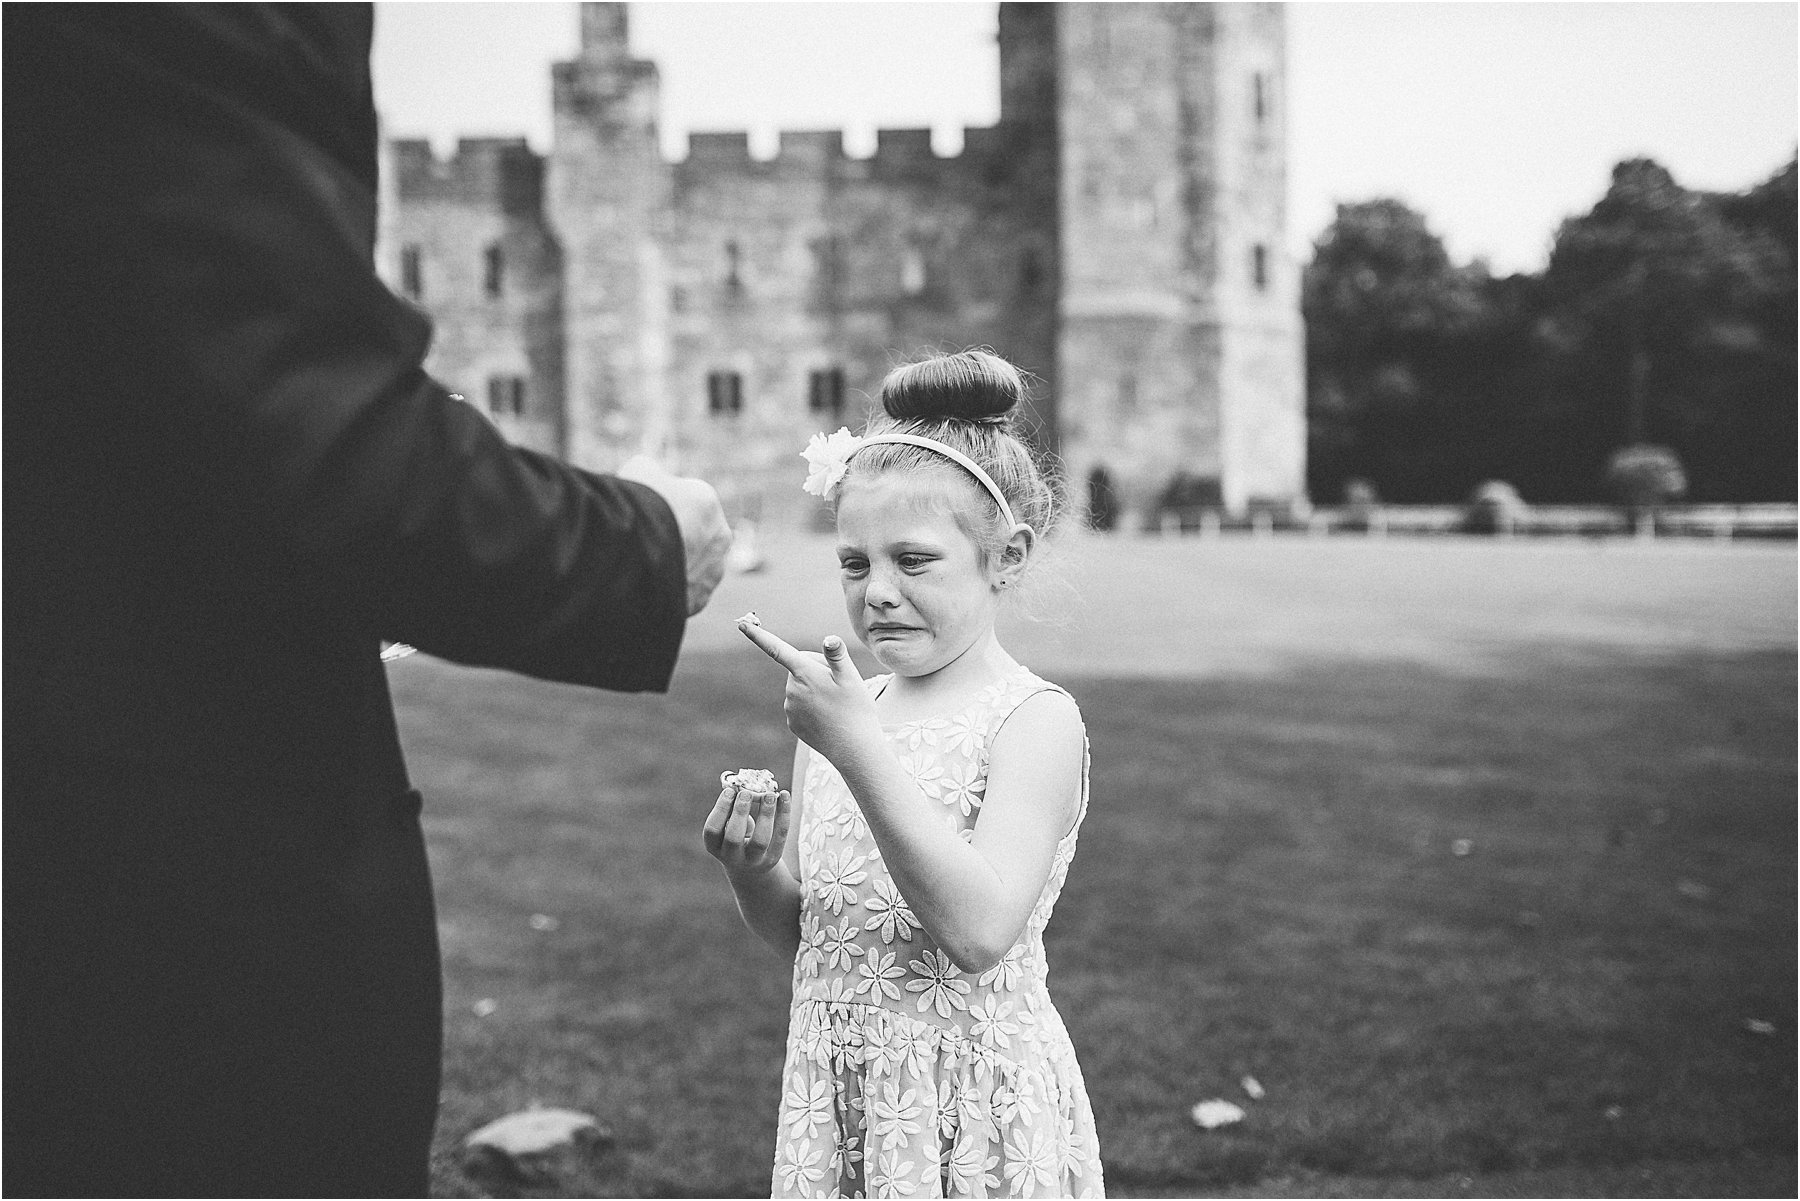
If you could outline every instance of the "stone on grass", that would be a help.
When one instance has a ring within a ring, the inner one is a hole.
[[[582,1166],[597,1160],[611,1148],[614,1140],[590,1115],[566,1109],[535,1107],[497,1119],[468,1135],[464,1144],[464,1168],[476,1179],[513,1181],[531,1184],[548,1184],[571,1178]]]
[[[1191,1117],[1195,1124],[1202,1129],[1209,1130],[1242,1121],[1245,1116],[1245,1111],[1234,1103],[1221,1099],[1211,1099],[1196,1104],[1191,1111]]]

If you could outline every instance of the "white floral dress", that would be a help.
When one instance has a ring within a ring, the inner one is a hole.
[[[963,973],[922,927],[890,878],[856,802],[834,766],[809,750],[798,836],[803,898],[773,1184],[775,1197],[1099,1197],[1105,1195],[1093,1116],[1069,1036],[1048,995],[1042,934],[1064,881],[1087,804],[1086,748],[1078,819],[1058,845],[1052,869],[1021,937],[1000,963],[980,974]],[[942,804],[946,822],[968,840],[981,813],[990,743],[1008,716],[1030,695],[1056,688],[1022,668],[985,689],[956,714],[883,727],[891,744],[926,796]],[[878,693],[891,676],[868,681]]]

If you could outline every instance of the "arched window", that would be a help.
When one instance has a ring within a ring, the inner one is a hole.
[[[409,299],[418,300],[422,298],[422,266],[421,247],[416,244],[407,244],[402,247],[401,260],[402,291]]]

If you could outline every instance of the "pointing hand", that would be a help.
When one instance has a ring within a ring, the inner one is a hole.
[[[795,736],[833,762],[859,739],[880,736],[879,722],[871,696],[842,639],[834,635],[824,639],[821,653],[799,651],[770,631],[746,618],[738,620],[738,628],[756,645],[789,672],[783,705],[787,723]]]

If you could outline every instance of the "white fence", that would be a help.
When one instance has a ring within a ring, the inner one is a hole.
[[[1164,533],[1215,535],[1224,532],[1272,533],[1279,530],[1319,536],[1334,535],[1384,537],[1479,533],[1501,536],[1664,537],[1735,539],[1795,539],[1800,522],[1800,507],[1791,504],[1704,505],[1667,505],[1638,515],[1617,506],[1521,506],[1510,509],[1489,509],[1468,505],[1390,505],[1317,507],[1302,515],[1262,509],[1238,517],[1213,509],[1163,513],[1160,527]]]

